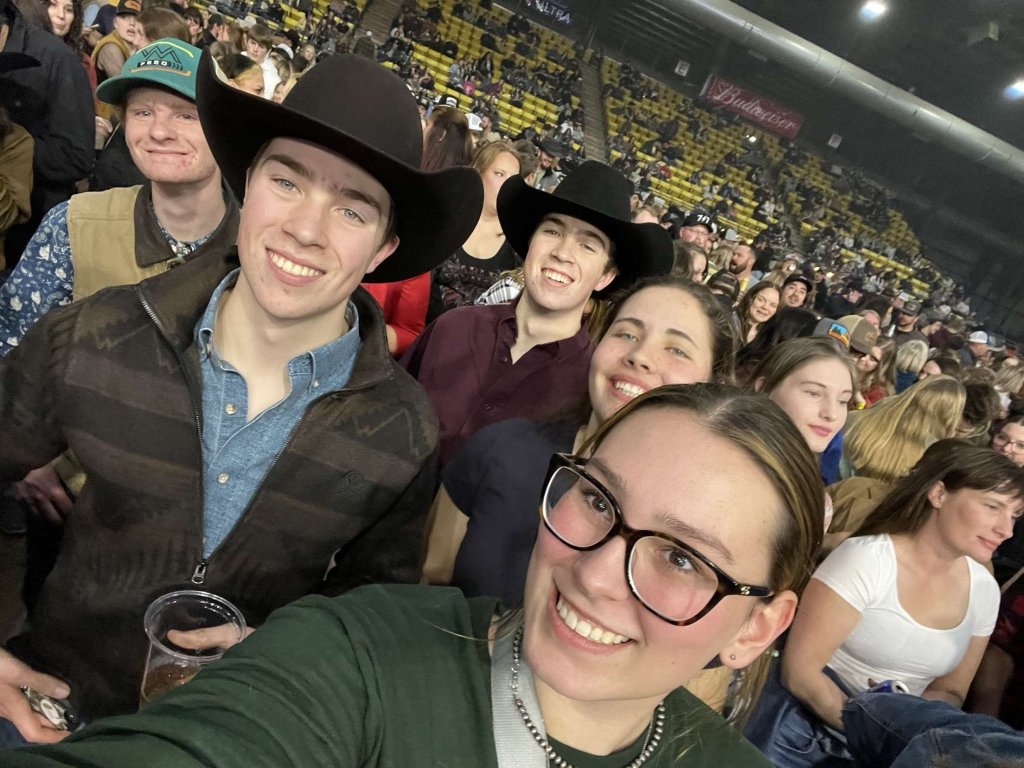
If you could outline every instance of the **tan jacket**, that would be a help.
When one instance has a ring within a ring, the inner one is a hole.
[[[5,269],[4,236],[7,230],[17,224],[27,221],[31,213],[30,199],[33,183],[33,166],[34,141],[25,129],[18,125],[14,124],[11,131],[0,145],[0,270]]]

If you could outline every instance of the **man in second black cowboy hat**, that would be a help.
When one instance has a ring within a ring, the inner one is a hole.
[[[539,167],[532,187],[545,192],[551,192],[557,187],[563,176],[558,167],[558,161],[566,157],[566,147],[554,138],[548,138],[540,142],[538,158]]]
[[[8,645],[20,662],[0,652],[0,714],[34,741],[60,738],[41,731],[17,687],[36,670],[61,678],[70,688],[71,703],[86,720],[136,710],[147,645],[141,618],[152,599],[184,587],[215,592],[237,605],[254,627],[272,610],[313,591],[333,593],[373,581],[416,581],[423,530],[436,483],[437,419],[423,390],[390,359],[381,311],[359,282],[405,280],[431,270],[466,240],[479,216],[484,196],[478,174],[468,167],[421,173],[422,134],[415,100],[400,80],[371,60],[342,54],[310,69],[281,105],[236,90],[218,80],[210,54],[203,54],[197,84],[198,113],[215,159],[242,204],[237,251],[197,259],[134,286],[114,288],[45,315],[0,365],[0,478],[14,480],[71,447],[89,477],[67,520],[61,551],[29,619],[30,629]],[[177,638],[178,645],[223,646],[236,639],[214,634]]]
[[[513,304],[464,307],[447,312],[428,327],[406,352],[401,363],[424,385],[439,416],[441,428],[441,463],[449,462],[472,433],[487,424],[510,418],[546,419],[555,416],[585,396],[590,359],[594,348],[582,319],[588,302],[596,291],[609,292],[645,276],[668,274],[674,261],[671,236],[657,224],[633,224],[630,220],[631,185],[619,172],[597,161],[587,161],[565,178],[552,195],[531,188],[517,175],[507,180],[498,195],[498,215],[507,241],[524,259],[524,289]]]

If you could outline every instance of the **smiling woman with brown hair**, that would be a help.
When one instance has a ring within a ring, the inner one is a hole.
[[[639,397],[604,424],[578,454],[553,456],[541,500],[541,521],[521,613],[503,614],[494,598],[467,599],[458,591],[419,586],[378,586],[356,590],[336,600],[312,596],[278,612],[261,628],[186,685],[171,691],[134,716],[101,722],[42,752],[27,748],[5,755],[12,766],[55,766],[171,764],[179,768],[272,765],[282,768],[314,765],[355,766],[435,765],[516,768],[621,766],[767,768],[767,760],[682,686],[715,658],[731,669],[766,666],[774,640],[788,626],[821,544],[822,487],[811,453],[788,419],[771,401],[719,386],[672,386]]]
[[[823,561],[810,581],[788,639],[781,666],[781,688],[772,684],[762,702],[751,736],[778,767],[797,768],[821,765],[828,756],[840,756],[839,742],[827,729],[843,731],[842,709],[847,700],[884,681],[899,681],[905,694],[962,706],[996,621],[1000,588],[985,567],[997,547],[1011,535],[1024,503],[1024,471],[1004,455],[951,438],[932,445],[905,479],[894,488],[854,534]]]

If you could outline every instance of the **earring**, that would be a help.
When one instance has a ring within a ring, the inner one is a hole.
[[[730,654],[730,660],[735,661],[736,659],[736,655],[734,654]]]

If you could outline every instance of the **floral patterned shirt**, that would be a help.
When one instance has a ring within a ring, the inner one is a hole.
[[[0,356],[4,356],[17,346],[30,328],[39,318],[54,308],[70,304],[73,300],[74,272],[67,221],[69,201],[65,201],[52,208],[46,215],[27,246],[20,260],[5,283],[0,286]],[[193,242],[177,242],[157,220],[160,229],[179,258],[196,249],[212,237],[212,232]],[[151,203],[150,212],[156,218]]]
[[[22,257],[7,280],[0,288],[0,356],[4,356],[19,343],[32,325],[43,315],[55,307],[69,305],[73,300],[74,275],[67,223],[67,211],[69,203],[65,201],[50,209],[27,245]]]

